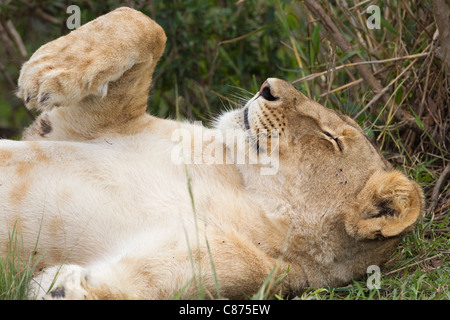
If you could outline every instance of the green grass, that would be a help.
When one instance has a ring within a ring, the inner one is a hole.
[[[302,295],[294,297],[281,297],[277,295],[272,296],[268,294],[270,287],[280,281],[281,277],[274,279],[271,273],[258,292],[250,299],[290,299],[313,300],[430,300],[450,300],[450,265],[449,256],[450,252],[448,246],[450,236],[449,232],[435,232],[431,230],[441,230],[442,223],[448,226],[448,222],[427,222],[426,220],[419,224],[416,231],[404,238],[396,253],[382,270],[381,277],[381,288],[369,290],[367,284],[368,278],[366,277],[345,287],[335,288],[311,288],[305,291]],[[20,245],[14,232],[7,256],[4,260],[0,260],[0,300],[14,300],[27,299],[29,282],[36,267],[35,257],[26,257],[17,249]],[[200,290],[199,299],[205,298],[206,294],[204,290]],[[179,299],[183,293],[182,289],[173,299]],[[197,286],[202,287],[201,281]],[[221,287],[219,282],[216,287]],[[195,255],[191,259],[196,260]],[[187,282],[186,286],[192,284]]]
[[[440,228],[439,224],[435,223],[427,224],[426,220],[419,224],[415,232],[405,237],[397,251],[383,268],[381,274],[381,288],[369,290],[367,284],[368,276],[343,288],[311,288],[297,299],[320,300],[446,300],[450,299],[450,270],[449,247],[450,235],[448,230],[443,234],[430,231],[436,228]]]
[[[10,236],[10,240],[6,255],[2,260],[0,257],[0,300],[23,300],[28,298],[29,284],[32,279],[36,267],[39,260],[33,255],[29,256],[25,255],[21,249],[23,246],[21,239],[17,234],[15,227]]]

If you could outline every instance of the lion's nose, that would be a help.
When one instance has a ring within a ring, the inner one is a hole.
[[[260,96],[269,101],[275,101],[279,99],[278,97],[274,97],[272,94],[269,82],[266,80],[262,85],[259,92],[259,96]]]
[[[270,90],[270,85],[268,81],[269,80],[265,80],[260,89],[259,93],[261,94],[261,93],[265,87],[269,87]]]

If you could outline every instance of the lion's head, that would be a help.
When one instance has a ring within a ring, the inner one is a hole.
[[[364,273],[369,265],[380,265],[389,257],[403,234],[411,230],[424,211],[423,193],[417,184],[392,167],[370,141],[365,133],[351,118],[329,109],[308,98],[290,84],[282,80],[270,78],[262,86],[259,92],[241,109],[225,113],[216,125],[219,130],[233,129],[238,132],[237,139],[225,141],[231,150],[240,144],[250,145],[246,150],[259,164],[243,163],[239,167],[248,188],[254,190],[273,214],[289,219],[290,229],[288,233],[290,250],[286,250],[286,255],[292,255],[292,259],[301,257],[311,285],[336,284],[345,283],[353,277]],[[261,169],[275,169],[266,174],[261,174]]]

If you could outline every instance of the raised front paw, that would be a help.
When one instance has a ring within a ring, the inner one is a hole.
[[[44,110],[59,106],[68,106],[76,103],[84,97],[81,76],[72,70],[66,70],[62,67],[57,67],[47,64],[42,64],[34,65],[35,61],[30,61],[23,67],[21,76],[19,79],[18,97],[24,101],[27,108],[31,109],[35,108],[40,110]]]
[[[28,108],[47,109],[57,106],[70,106],[75,105],[88,96],[104,98],[112,90],[110,83],[119,79],[128,71],[136,66],[127,79],[115,87],[116,91],[125,95],[129,93],[137,93],[139,87],[144,87],[144,91],[148,91],[152,71],[157,61],[163,52],[166,38],[164,32],[161,27],[148,17],[140,12],[129,8],[119,8],[88,23],[62,37],[48,43],[37,50],[30,59],[22,68],[18,83],[18,97],[22,99]]]
[[[46,110],[60,106],[70,106],[78,104],[81,100],[90,95],[94,95],[102,98],[107,95],[109,82],[118,79],[129,66],[115,65],[114,61],[109,61],[105,57],[106,53],[101,46],[96,46],[94,41],[77,41],[70,35],[62,37],[41,47],[22,68],[18,83],[17,96],[23,100],[27,108],[32,109]]]

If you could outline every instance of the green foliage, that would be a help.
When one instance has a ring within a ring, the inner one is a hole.
[[[252,82],[255,76],[257,83],[262,83],[268,75],[280,73],[276,67],[278,59],[275,51],[269,49],[277,47],[276,32],[273,14],[274,9],[270,2],[249,2],[240,8],[232,3],[217,7],[214,1],[185,1],[175,2],[168,5],[163,1],[154,1],[157,8],[156,21],[162,25],[168,36],[168,40],[165,54],[156,71],[161,76],[155,84],[153,97],[150,102],[150,112],[163,117],[174,114],[174,83],[178,85],[182,98],[180,109],[183,116],[205,120],[222,108],[219,96],[229,96],[234,86],[241,87]],[[248,90],[257,91],[256,86]]]
[[[13,228],[12,234],[10,236],[10,240],[6,255],[5,257],[0,258],[0,300],[19,300],[26,299],[28,295],[29,285],[32,278],[34,270],[35,270],[39,259],[35,259],[34,255],[29,256],[24,253],[21,249],[23,246],[20,236],[18,236],[16,228]]]

